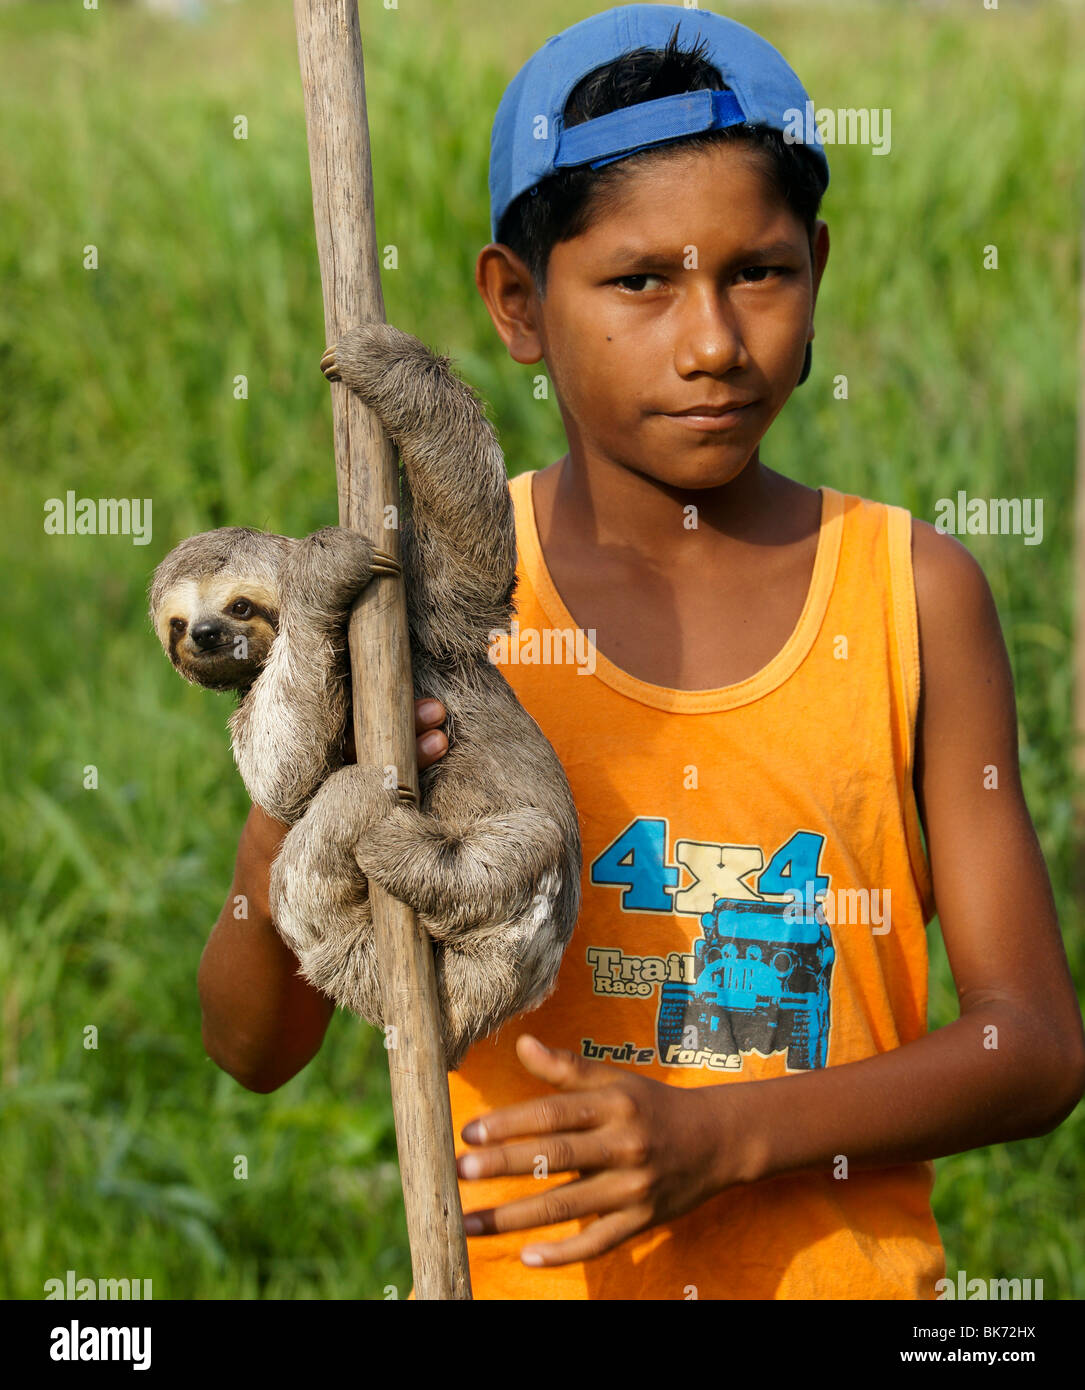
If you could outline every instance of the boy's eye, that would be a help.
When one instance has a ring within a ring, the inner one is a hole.
[[[742,283],[755,284],[764,283],[768,278],[782,276],[788,274],[788,268],[783,266],[756,265],[746,267],[738,273]],[[645,290],[645,282],[650,280],[661,281],[663,277],[646,273],[641,273],[617,278],[612,282],[635,295]]]
[[[645,273],[630,275],[618,278],[613,283],[624,286],[628,282],[641,282],[652,279],[660,280],[661,277]],[[630,292],[637,293],[638,287],[633,287]],[[643,289],[643,285],[638,288]]]
[[[739,273],[743,276],[753,276],[757,278],[746,283],[763,283],[764,278],[770,275],[781,275],[786,273],[786,267],[776,266],[758,265],[745,268]]]

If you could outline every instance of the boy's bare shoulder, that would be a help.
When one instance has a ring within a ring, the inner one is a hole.
[[[984,571],[972,553],[953,535],[940,531],[931,523],[912,517],[912,558],[917,610],[922,642],[924,634],[932,640],[940,638],[951,642],[959,638],[970,648],[979,639],[997,637],[1001,643],[1001,630],[994,598]]]
[[[923,755],[939,750],[941,770],[946,772],[963,758],[966,764],[983,754],[981,765],[995,761],[995,748],[1017,774],[1016,711],[1011,668],[994,598],[981,564],[955,536],[940,531],[930,523],[912,518],[912,553],[918,627],[921,680],[917,755],[920,763],[928,761]],[[937,774],[938,764],[928,762],[927,784]]]

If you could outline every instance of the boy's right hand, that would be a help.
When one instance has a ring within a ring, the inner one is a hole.
[[[434,698],[415,700],[415,720],[418,770],[422,771],[440,758],[448,749],[448,738],[440,727],[447,717],[447,712],[442,704]]]
[[[447,716],[447,712],[441,703],[435,699],[428,697],[415,701],[415,721],[418,771],[422,771],[440,758],[448,749],[447,735],[439,728]],[[344,756],[347,763],[357,762],[353,734],[352,720],[348,720],[344,738]]]

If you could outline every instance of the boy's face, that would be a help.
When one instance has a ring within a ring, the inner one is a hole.
[[[572,456],[589,467],[593,459],[608,460],[677,488],[720,487],[741,473],[801,375],[806,345],[813,336],[813,308],[828,252],[828,227],[817,222],[813,261],[805,228],[774,191],[756,154],[747,145],[722,145],[706,151],[689,151],[633,168],[612,209],[581,236],[555,245],[549,257],[546,298],[540,301],[524,263],[507,248],[486,247],[480,255],[475,279],[513,359],[527,364],[545,358],[557,395]],[[675,416],[692,406],[744,406],[711,430]]]

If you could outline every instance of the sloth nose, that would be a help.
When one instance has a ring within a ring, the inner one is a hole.
[[[223,633],[222,627],[217,623],[210,621],[205,621],[192,626],[189,635],[194,645],[201,650],[206,650],[220,644]]]

